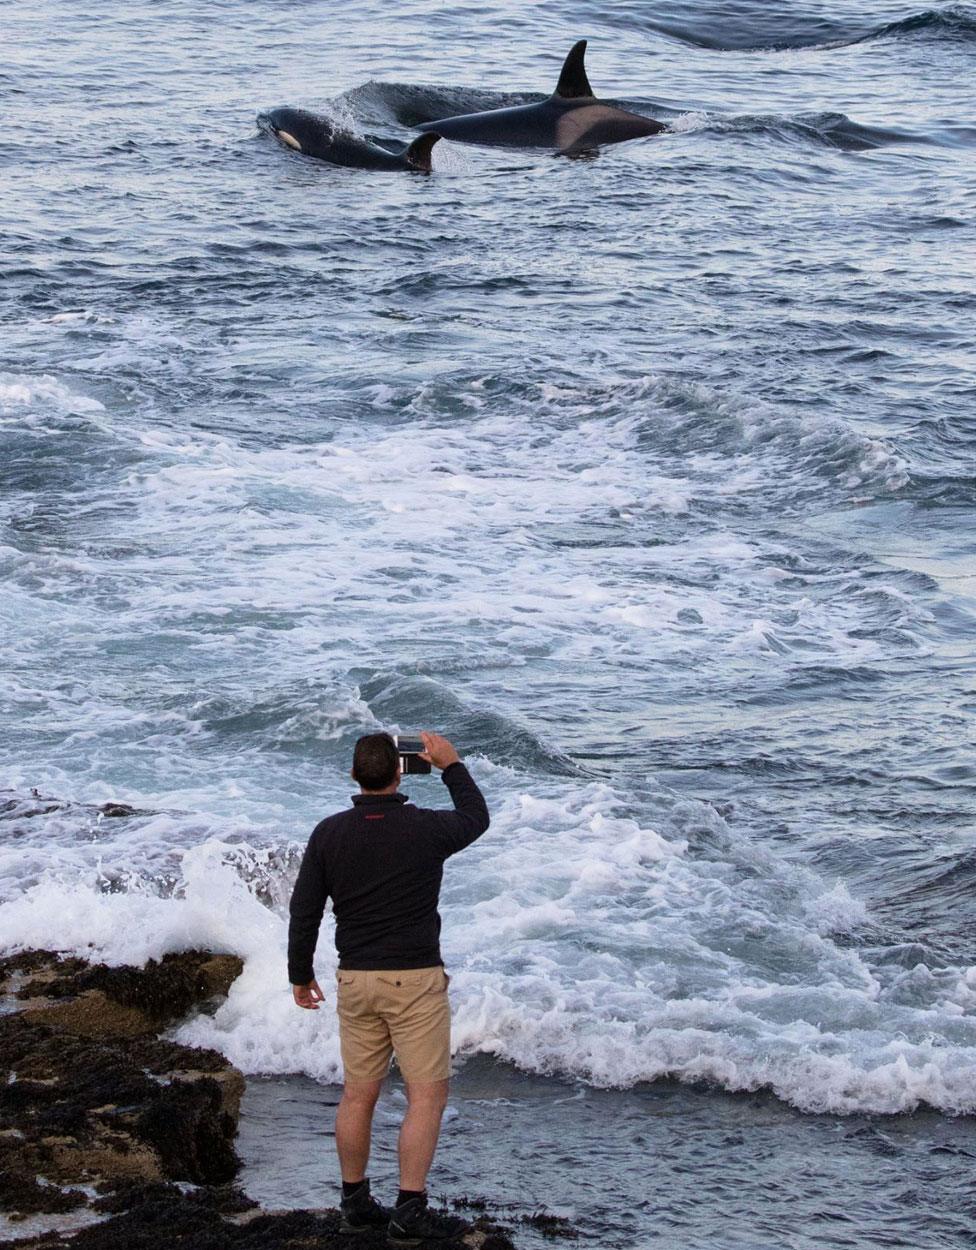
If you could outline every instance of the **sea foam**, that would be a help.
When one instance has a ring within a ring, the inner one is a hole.
[[[528,1070],[616,1088],[667,1076],[738,1090],[769,1089],[799,1109],[816,1112],[906,1112],[924,1103],[954,1114],[976,1110],[976,969],[914,967],[910,972],[885,964],[883,949],[862,954],[833,936],[870,920],[862,905],[844,889],[734,840],[734,834],[715,813],[686,802],[682,821],[714,835],[708,855],[636,821],[605,784],[549,783],[547,794],[510,794],[500,802],[490,834],[448,867],[443,903],[445,956],[452,975],[454,1060],[483,1052]],[[168,897],[145,879],[106,888],[105,871],[51,872],[0,910],[0,947],[47,947],[121,964],[193,947],[231,951],[243,957],[246,967],[223,1006],[180,1025],[175,1036],[190,1044],[215,1047],[248,1073],[302,1072],[328,1082],[341,1076],[331,988],[336,961],[327,914],[315,966],[327,999],[320,1012],[301,1012],[294,1006],[285,975],[286,902],[301,846],[261,848],[212,838],[183,853]],[[478,767],[490,792],[505,778],[484,763]]]

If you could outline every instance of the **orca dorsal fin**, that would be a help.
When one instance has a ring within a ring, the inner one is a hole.
[[[562,98],[593,98],[593,92],[587,77],[584,62],[587,40],[580,40],[575,44],[566,57],[556,89],[555,95]]]
[[[442,137],[436,133],[429,132],[421,135],[410,143],[403,154],[407,162],[426,173],[430,173],[432,168],[431,153],[432,148]]]

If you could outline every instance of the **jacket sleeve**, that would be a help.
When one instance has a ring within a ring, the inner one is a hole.
[[[314,979],[313,959],[325,906],[330,890],[322,862],[317,834],[313,832],[305,851],[290,901],[290,917],[288,935],[288,974],[291,985],[305,985]]]
[[[455,811],[437,811],[429,810],[424,812],[425,828],[429,834],[436,853],[445,859],[470,845],[489,828],[490,818],[485,800],[479,788],[463,763],[457,762],[448,766],[442,773],[442,781],[449,788]]]

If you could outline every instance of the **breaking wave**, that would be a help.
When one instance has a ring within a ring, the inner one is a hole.
[[[457,1064],[474,1054],[488,1054],[530,1072],[574,1077],[602,1087],[626,1087],[667,1076],[735,1091],[767,1089],[803,1111],[899,1113],[925,1104],[950,1113],[976,1112],[976,970],[937,966],[893,943],[859,952],[850,945],[851,934],[877,935],[864,908],[843,890],[741,842],[715,811],[701,804],[682,803],[665,817],[666,836],[626,812],[613,792],[599,782],[567,789],[549,784],[546,794],[513,794],[502,803],[491,832],[473,851],[475,871],[461,875],[449,866],[443,909],[454,1006],[453,1047]],[[338,1041],[332,1012],[296,1013],[285,978],[285,901],[302,844],[261,848],[211,839],[182,854],[171,889],[134,878],[107,886],[104,872],[71,873],[64,863],[0,910],[0,947],[47,947],[113,963],[136,962],[193,946],[236,952],[246,968],[215,1015],[188,1020],[175,1034],[184,1043],[215,1047],[247,1073],[302,1073],[331,1082],[339,1077]],[[327,990],[335,964],[326,920],[316,965]],[[500,771],[483,763],[476,768],[490,792]]]

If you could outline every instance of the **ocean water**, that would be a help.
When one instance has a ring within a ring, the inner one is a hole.
[[[73,7],[15,0],[0,13],[0,631],[0,946],[44,945],[126,962],[199,943],[240,952],[247,966],[225,1005],[177,1035],[218,1049],[255,1077],[241,1130],[249,1184],[273,1206],[332,1200],[331,1143],[308,1157],[307,1133],[326,1134],[339,1060],[333,1014],[295,1012],[283,963],[287,896],[310,827],[348,799],[350,746],[362,731],[437,728],[455,738],[490,800],[492,830],[448,868],[442,907],[459,1079],[437,1183],[529,1209],[554,1204],[607,1246],[949,1246],[973,1244],[976,1215],[960,1179],[976,1153],[976,770],[974,759],[976,588],[976,8],[837,3],[396,4],[136,3]],[[438,144],[432,177],[343,170],[292,155],[256,130],[255,115],[280,103],[313,108],[380,142],[406,141],[419,121],[547,95],[571,43],[584,36],[596,93],[667,121],[670,133],[579,158]],[[436,777],[404,787],[422,805],[444,800]],[[335,964],[327,921],[316,966],[325,985]]]

